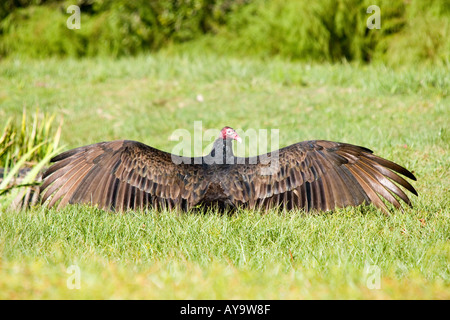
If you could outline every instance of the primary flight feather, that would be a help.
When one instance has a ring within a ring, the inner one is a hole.
[[[327,211],[339,207],[354,206],[371,203],[388,214],[387,207],[381,198],[401,209],[400,200],[411,206],[410,200],[400,186],[417,196],[413,186],[400,175],[416,180],[412,173],[398,164],[374,155],[372,151],[366,148],[349,144],[320,140],[299,142],[269,154],[246,158],[235,157],[232,150],[232,141],[241,139],[231,127],[224,127],[207,156],[193,158],[176,156],[135,141],[121,140],[94,144],[66,151],[52,159],[53,164],[43,175],[44,182],[41,188],[42,202],[49,200],[49,207],[58,204],[58,209],[68,204],[82,203],[95,205],[107,210],[122,211],[147,208],[188,210],[198,205],[226,208],[242,208],[267,210],[274,207],[288,210],[297,208],[305,210]]]

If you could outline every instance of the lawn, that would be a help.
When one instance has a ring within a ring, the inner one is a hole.
[[[365,146],[413,171],[418,180],[413,183],[420,197],[411,196],[414,207],[386,216],[372,207],[349,208],[313,215],[296,212],[285,214],[274,211],[264,215],[244,210],[232,216],[211,212],[183,215],[176,212],[114,214],[87,207],[71,206],[59,211],[38,206],[28,211],[18,212],[2,209],[0,216],[0,299],[76,298],[125,299],[131,298],[168,299],[384,299],[450,298],[450,210],[449,206],[450,186],[449,168],[450,70],[446,68],[420,67],[392,70],[380,65],[332,64],[312,64],[288,62],[281,60],[249,60],[209,55],[162,53],[115,60],[106,58],[27,60],[11,59],[0,62],[0,120],[15,116],[20,119],[23,107],[31,114],[38,106],[41,111],[63,116],[64,122],[61,139],[67,149],[96,142],[117,139],[137,140],[170,152],[178,142],[170,138],[176,129],[194,130],[194,121],[202,121],[203,131],[228,125],[238,129],[279,129],[280,147],[308,139],[326,139]],[[193,150],[195,156],[207,150]]]

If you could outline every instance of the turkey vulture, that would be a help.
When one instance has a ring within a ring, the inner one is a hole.
[[[186,211],[198,205],[215,206],[222,208],[243,208],[267,210],[276,206],[287,210],[298,208],[307,211],[326,211],[339,207],[354,206],[372,203],[388,214],[383,198],[397,208],[401,208],[399,198],[412,207],[408,197],[398,185],[417,195],[412,185],[395,172],[416,180],[411,172],[399,165],[375,155],[369,149],[349,144],[320,140],[300,142],[278,150],[275,168],[268,160],[273,153],[245,158],[235,157],[232,150],[232,140],[242,140],[232,127],[224,127],[209,154],[202,157],[181,157],[165,152],[135,141],[122,140],[98,143],[69,150],[53,158],[54,163],[43,175],[44,181],[41,190],[43,203],[50,198],[49,207],[59,202],[58,209],[69,203],[88,203],[107,210],[124,211],[137,208],[176,209]]]

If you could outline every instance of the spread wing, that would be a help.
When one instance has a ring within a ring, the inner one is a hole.
[[[53,206],[59,201],[58,209],[69,203],[89,203],[105,209],[123,211],[128,209],[143,208],[148,206],[156,208],[179,208],[187,210],[197,203],[207,190],[208,181],[203,177],[204,171],[201,165],[195,164],[194,158],[178,158],[178,162],[174,162],[171,154],[134,141],[118,140],[119,141],[103,142],[66,151],[51,160],[55,163],[43,175],[44,181],[41,189],[43,194],[42,203],[50,198],[49,207]]]
[[[416,191],[411,184],[396,173],[399,173],[411,179],[416,180],[413,174],[406,169],[390,161],[374,155],[370,149],[349,144],[326,141],[304,141],[279,150],[275,155],[266,154],[264,159],[260,156],[252,158],[237,158],[237,164],[230,167],[222,182],[225,192],[230,198],[234,205],[250,208],[269,208],[279,206],[287,209],[302,208],[306,211],[313,210],[331,210],[336,207],[355,206],[364,203],[372,203],[388,214],[388,210],[381,197],[393,204],[396,208],[402,208],[397,197],[411,206],[411,202],[399,185],[416,195]]]

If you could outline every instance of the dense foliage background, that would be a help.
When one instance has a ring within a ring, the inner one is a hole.
[[[401,65],[413,63],[429,63],[448,64],[450,52],[450,2],[446,0],[419,0],[415,1],[399,0],[329,0],[319,1],[297,0],[187,0],[166,1],[149,0],[80,0],[76,1],[38,0],[5,0],[0,5],[0,57],[15,55],[34,57],[65,56],[78,57],[104,55],[113,56],[134,55],[188,42],[197,42],[196,46],[190,46],[185,50],[211,50],[224,54],[269,57],[277,56],[304,61],[350,61],[367,62],[378,61],[390,65]],[[81,12],[81,29],[67,29],[66,22],[70,15],[66,10],[72,4],[79,5]],[[381,29],[367,29],[366,21],[374,13],[367,13],[367,8],[374,4],[380,7],[381,19]]]

